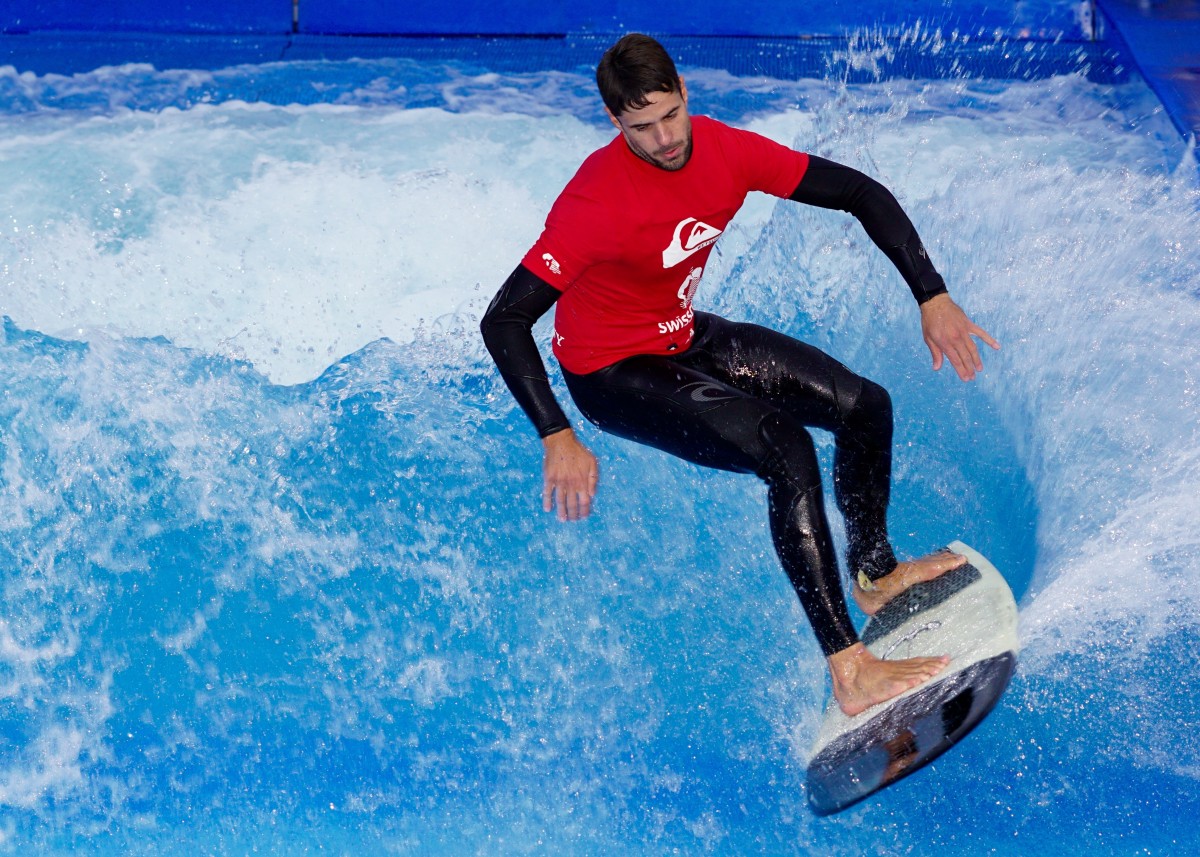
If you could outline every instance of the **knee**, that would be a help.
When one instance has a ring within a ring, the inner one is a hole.
[[[802,424],[781,412],[774,412],[761,419],[758,430],[765,452],[764,458],[760,463],[758,475],[769,483],[785,480],[799,490],[806,491],[820,484],[819,468],[814,443],[810,434]]]
[[[866,430],[872,433],[883,432],[890,436],[893,423],[893,407],[890,395],[884,387],[868,379],[856,376],[858,384],[838,385],[838,408],[843,424],[854,430]]]
[[[893,407],[890,395],[884,387],[867,379],[863,379],[862,391],[860,392],[857,410],[876,415],[878,419],[885,420],[890,426],[893,416]]]

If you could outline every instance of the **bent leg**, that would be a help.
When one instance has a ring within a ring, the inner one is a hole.
[[[845,519],[848,543],[848,564],[853,577],[863,572],[870,581],[882,578],[898,565],[888,537],[886,516],[890,493],[893,416],[891,400],[884,387],[858,375],[819,349],[773,330],[756,325],[732,322],[707,314],[697,314],[698,335],[695,346],[679,359],[753,396],[763,397],[803,425],[831,431],[835,436],[834,491],[838,507]]]
[[[849,616],[827,522],[815,448],[806,429],[776,406],[667,358],[642,355],[586,376],[564,375],[575,402],[587,418],[603,430],[652,446],[694,463],[725,470],[757,474],[768,484],[770,526],[776,551],[826,657],[859,641]]]
[[[791,415],[768,402],[666,357],[636,357],[583,377],[563,372],[576,404],[588,419],[606,431],[655,447],[698,464],[738,472],[757,472],[769,485],[771,529],[777,553],[795,589],[829,665],[835,697],[843,711],[852,715],[901,693],[943,670],[947,658],[928,658],[888,661],[876,658],[859,642],[849,617],[825,516],[815,450],[806,429]]]
[[[769,453],[756,472],[768,483],[769,519],[776,551],[809,619],[824,655],[828,657],[857,643],[858,639],[848,615],[835,553],[824,511],[824,501],[815,449],[811,437],[805,429],[781,411],[764,416],[758,430]]]
[[[887,532],[887,510],[889,502],[892,459],[893,410],[890,397],[884,388],[861,377],[856,396],[839,394],[839,411],[843,420],[836,432],[834,483],[839,508],[846,521],[848,548],[848,564],[854,578],[863,573],[869,580],[878,580],[896,567],[896,559]]]

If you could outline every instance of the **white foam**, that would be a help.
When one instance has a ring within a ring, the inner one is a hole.
[[[279,384],[309,380],[342,357],[383,336],[404,341],[423,325],[453,312],[479,310],[539,232],[555,181],[607,135],[571,119],[554,119],[535,124],[504,116],[458,116],[435,110],[363,110],[327,107],[281,108],[229,104],[147,116],[94,117],[68,132],[55,120],[6,144],[16,198],[2,253],[6,291],[0,310],[24,326],[81,339],[96,328],[129,336],[166,336],[176,344],[246,358]]]
[[[1037,577],[1023,604],[1024,669],[1050,676],[1063,658],[1093,654],[1099,626],[1138,631],[1137,643],[1112,656],[1132,664],[1175,632],[1195,632],[1200,606],[1184,582],[1200,549],[1194,529],[1200,462],[1196,423],[1200,268],[1194,163],[1166,138],[1147,98],[1118,110],[1103,89],[1071,77],[1033,83],[899,83],[839,90],[816,83],[760,82],[794,105],[747,121],[760,131],[878,175],[904,201],[956,296],[1005,345],[977,384],[1002,415],[1036,499],[1039,517]],[[104,361],[122,358],[97,331],[137,337],[165,336],[176,345],[244,358],[277,384],[306,381],[381,336],[403,341],[447,314],[475,317],[536,236],[553,197],[586,154],[612,137],[612,128],[539,107],[538,97],[493,77],[456,79],[446,100],[466,112],[403,109],[388,102],[389,84],[357,89],[351,99],[377,106],[275,107],[234,102],[155,112],[55,113],[0,117],[0,193],[6,204],[0,230],[0,310],[22,327],[90,341],[96,390],[105,389]],[[926,361],[904,287],[844,214],[811,215],[812,231],[785,245],[766,233],[777,203],[757,196],[726,235],[710,267],[701,303],[757,301],[785,321],[802,306],[825,328],[923,369]],[[287,550],[333,553],[324,570],[336,578],[356,544],[350,536],[308,542],[293,522],[255,504],[254,487],[232,486],[227,495],[195,497],[200,520],[240,505],[254,509],[263,533],[255,548],[265,562]],[[212,492],[226,489],[227,471],[206,467],[228,453],[233,437],[202,435],[192,419],[221,386],[184,392],[171,403],[172,468]],[[438,699],[450,682],[436,657],[415,662],[401,681],[418,700]],[[159,640],[171,650],[186,650],[204,629],[205,614],[189,613],[189,622]],[[746,257],[769,288],[743,295],[734,273]],[[71,781],[71,742],[44,749],[63,783]],[[12,800],[38,786],[39,768],[27,766],[29,783],[7,783]],[[555,76],[549,86],[576,98],[571,76]],[[17,478],[30,507],[51,501]],[[719,92],[719,75],[689,77]],[[91,427],[80,422],[57,430],[83,434]],[[815,275],[810,283],[796,283],[799,268]],[[1177,770],[1196,764],[1184,754]]]

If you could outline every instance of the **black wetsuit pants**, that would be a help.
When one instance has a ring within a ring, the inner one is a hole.
[[[769,518],[775,548],[827,657],[859,641],[847,609],[826,516],[816,452],[807,426],[833,432],[836,441],[833,485],[837,504],[846,521],[850,569],[877,580],[897,564],[885,530],[891,467],[892,411],[890,397],[882,387],[854,373],[818,349],[769,329],[697,312],[695,341],[682,355],[634,356],[588,375],[563,374],[579,411],[600,428],[704,466],[759,475],[769,486]]]

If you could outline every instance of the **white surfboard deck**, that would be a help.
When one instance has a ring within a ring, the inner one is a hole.
[[[1016,604],[1009,586],[988,559],[958,540],[946,549],[967,556],[967,564],[934,580],[913,587],[889,603],[868,622],[862,633],[863,642],[876,657],[893,660],[915,657],[949,655],[952,662],[935,679],[853,717],[845,715],[832,699],[820,728],[808,766],[809,803],[818,815],[839,811],[927,764],[967,734],[992,708],[1009,683],[1019,650]]]

